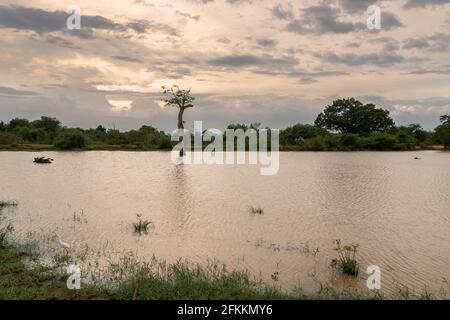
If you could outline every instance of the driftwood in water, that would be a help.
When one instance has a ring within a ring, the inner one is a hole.
[[[35,163],[44,164],[49,164],[53,162],[51,161],[55,161],[51,158],[43,157],[36,157],[33,162]]]

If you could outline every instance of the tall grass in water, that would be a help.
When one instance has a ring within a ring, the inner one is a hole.
[[[0,210],[7,207],[13,207],[18,206],[18,202],[16,201],[0,201]]]
[[[357,244],[346,245],[342,246],[340,240],[336,240],[334,250],[338,253],[338,258],[332,260],[331,266],[339,270],[343,273],[347,275],[354,276],[358,276],[359,272],[359,264],[356,259],[356,255],[359,245]]]
[[[199,266],[180,259],[174,263],[168,263],[155,258],[149,263],[135,262],[131,264],[132,268],[132,273],[128,270],[124,273],[130,276],[117,289],[114,294],[116,299],[137,299],[142,300],[167,299],[171,300],[184,299],[195,300],[199,299],[203,300],[208,299],[292,299],[294,296],[282,293],[273,287],[254,280],[251,277],[246,271],[228,271],[225,266],[212,262],[206,267]]]
[[[262,215],[264,213],[264,209],[260,208],[261,207],[256,207],[250,206],[249,209],[249,213],[254,214]]]
[[[137,215],[137,219],[138,221],[133,223],[134,231],[136,233],[140,235],[144,233],[147,234],[148,232],[149,227],[152,226],[152,222],[151,221],[142,219],[142,215],[138,214]]]

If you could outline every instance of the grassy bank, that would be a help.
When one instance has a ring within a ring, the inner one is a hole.
[[[28,255],[16,249],[3,240],[0,246],[0,300],[12,300],[21,299],[32,300],[37,299],[41,300],[54,299],[68,300],[91,299],[127,299],[149,300],[166,299],[170,300],[185,299],[234,299],[238,300],[259,299],[299,299],[303,297],[284,294],[273,288],[251,281],[248,274],[241,272],[228,272],[220,268],[205,269],[180,262],[166,265],[163,272],[155,272],[145,264],[141,265],[135,264],[130,276],[127,280],[120,282],[119,286],[113,290],[101,286],[87,285],[82,285],[80,290],[69,290],[66,285],[67,275],[57,271],[57,268],[52,268],[40,266],[28,270],[23,261]]]
[[[66,300],[81,299],[107,299],[111,297],[108,292],[96,289],[68,290],[66,284],[64,277],[50,272],[50,270],[43,268],[31,271],[27,269],[22,261],[25,255],[12,248],[2,245],[0,249],[0,300],[33,300],[37,299],[41,300],[56,299]]]

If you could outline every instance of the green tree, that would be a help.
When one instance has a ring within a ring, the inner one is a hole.
[[[441,123],[450,123],[450,115],[442,115],[440,118]]]
[[[423,127],[419,124],[411,124],[407,126],[409,127],[408,128],[412,133],[417,141],[417,142],[422,143],[426,142],[430,137],[430,133],[423,129]]]
[[[442,124],[435,129],[435,134],[438,141],[438,142],[443,144],[445,149],[450,149],[450,123],[448,122],[446,122]]]
[[[195,99],[191,94],[191,90],[183,90],[175,85],[170,88],[166,86],[162,87],[164,95],[167,95],[167,98],[165,98],[161,101],[165,102],[165,106],[167,107],[171,106],[179,109],[178,116],[178,120],[177,125],[178,129],[184,129],[184,125],[183,116],[186,109],[194,107],[193,102]],[[184,151],[182,148],[180,151],[180,157],[184,156]],[[180,137],[180,142],[183,142],[183,137]]]
[[[85,147],[87,143],[87,140],[85,135],[80,129],[72,128],[70,129],[64,129],[56,136],[54,145],[58,148],[67,150],[76,149],[80,149]]]
[[[51,134],[55,134],[61,127],[61,122],[55,118],[52,117],[42,116],[40,120],[37,120],[32,123],[35,127],[44,129],[47,132]]]
[[[318,127],[334,131],[338,131],[344,133],[352,133],[365,134],[373,132],[383,132],[393,127],[395,122],[390,118],[388,110],[378,108],[373,104],[364,104],[353,98],[348,99],[341,99],[334,101],[332,105],[327,106],[323,112],[319,114],[315,121],[315,125]]]
[[[20,118],[15,118],[11,120],[10,121],[8,125],[8,130],[11,131],[17,128],[22,127],[28,127],[30,124],[29,120]]]

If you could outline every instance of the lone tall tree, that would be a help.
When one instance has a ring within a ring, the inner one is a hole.
[[[193,102],[195,99],[191,94],[191,89],[187,90],[183,90],[175,85],[171,87],[163,86],[163,94],[168,97],[163,99],[166,107],[176,107],[179,109],[178,118],[178,123],[177,125],[178,129],[184,129],[184,124],[183,117],[184,111],[188,108],[194,107]],[[180,157],[184,156],[184,152],[183,147],[180,151]],[[180,138],[180,142],[184,141],[182,135]]]

